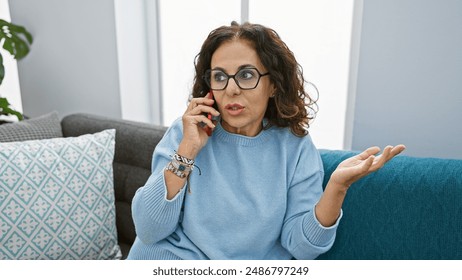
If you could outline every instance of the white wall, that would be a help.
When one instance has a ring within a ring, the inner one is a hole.
[[[424,157],[462,158],[462,127],[460,123],[462,116],[462,1],[454,0],[389,0],[385,1],[373,0],[365,0],[363,8],[363,15],[353,131],[352,149],[361,150],[371,145],[406,144],[407,148],[406,154]]]
[[[162,124],[162,112],[160,71],[161,63],[159,51],[158,12],[158,0],[115,0],[115,23],[116,29],[119,78],[122,116],[123,119],[152,123],[157,124]]]
[[[134,120],[151,120],[150,110],[149,85],[149,67],[147,58],[148,52],[146,41],[147,28],[145,18],[145,9],[144,0],[114,0],[115,14],[115,18],[118,68],[122,116],[127,119]],[[137,70],[142,68],[142,72]]]
[[[9,2],[12,21],[21,23],[32,33],[34,40],[30,54],[18,62],[19,76],[24,114],[32,117],[37,116],[57,109],[61,116],[76,112],[86,112],[115,117],[121,117],[121,100],[119,92],[119,80],[115,24],[114,1],[110,0],[65,0],[61,1],[51,0],[15,0]]]

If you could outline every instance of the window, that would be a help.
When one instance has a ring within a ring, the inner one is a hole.
[[[182,115],[186,109],[187,105],[187,101],[191,91],[194,73],[194,59],[200,49],[202,43],[212,29],[222,25],[228,25],[233,20],[240,21],[240,1],[226,1],[204,0],[193,1],[173,0],[161,0],[159,12],[160,16],[161,57],[162,65],[162,83],[163,119],[164,125],[170,125],[174,120]]]
[[[275,29],[293,52],[304,70],[305,78],[316,85],[319,90],[319,112],[310,129],[310,133],[318,148],[343,149],[346,105],[347,99],[350,45],[354,0],[342,1],[335,0],[323,1],[289,1],[284,2],[273,0],[249,0],[242,1],[248,7],[243,7],[243,15],[247,16],[250,22],[259,23]],[[193,61],[203,41],[211,30],[221,25],[229,25],[232,20],[241,21],[241,1],[226,1],[202,0],[198,1],[164,0],[160,3],[160,26],[161,44],[163,119],[164,125],[169,125],[184,113],[192,86],[194,70]]]
[[[315,84],[319,91],[318,113],[310,128],[310,133],[318,148],[342,149],[344,141],[344,132],[349,73],[349,60],[351,33],[353,14],[353,0],[345,1],[332,0],[324,1],[296,1],[288,1],[283,6],[279,0],[249,0],[249,21],[263,24],[275,29],[293,52],[303,68],[305,79]]]

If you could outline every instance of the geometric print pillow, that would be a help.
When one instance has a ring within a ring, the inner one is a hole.
[[[115,219],[115,204],[113,180],[113,164],[115,141],[115,129],[109,129],[98,133],[83,135],[78,137],[58,138],[5,143],[0,143],[0,259],[54,259],[118,259],[122,256],[117,240],[117,233]]]

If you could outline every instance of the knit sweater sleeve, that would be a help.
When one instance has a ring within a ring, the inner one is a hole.
[[[307,146],[299,155],[292,180],[289,186],[288,193],[287,210],[281,236],[282,245],[297,259],[314,259],[331,248],[335,239],[337,227],[342,215],[342,212],[333,227],[323,227],[316,218],[315,211],[315,206],[322,194],[322,186],[324,174],[322,163],[318,150],[312,144],[310,140]]]
[[[143,243],[148,244],[155,243],[165,238],[175,231],[178,225],[184,197],[185,187],[171,200],[167,200],[167,193],[164,175],[164,169],[170,160],[172,155],[177,147],[180,140],[182,131],[180,123],[177,121],[168,129],[163,138],[157,145],[153,154],[152,165],[152,172],[145,185],[137,190],[132,202],[132,214],[137,236]]]

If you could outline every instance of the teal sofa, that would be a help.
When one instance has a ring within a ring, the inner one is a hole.
[[[338,229],[336,241],[332,249],[318,258],[321,259],[351,259],[370,260],[374,259],[389,260],[428,260],[441,259],[445,260],[462,259],[462,160],[441,159],[433,158],[420,158],[401,155],[395,158],[380,170],[362,179],[351,186],[343,206],[344,215]],[[355,152],[320,150],[326,174],[324,181],[324,187],[330,175],[341,161],[355,154]]]
[[[419,260],[436,259],[462,259],[462,160],[411,157],[401,154],[388,163],[385,167],[352,185],[347,195],[343,208],[344,214],[338,229],[336,241],[330,251],[322,255],[317,259],[335,259],[370,260],[415,259]],[[110,128],[116,128],[116,140],[114,166],[114,178],[118,237],[124,258],[135,238],[130,205],[136,189],[143,185],[150,173],[151,156],[156,144],[161,138],[166,128],[137,122],[119,120],[86,114],[76,114],[65,117],[61,122],[64,136],[75,136],[99,131]],[[348,151],[320,150],[325,170],[324,186],[333,171],[340,162],[357,153]]]

